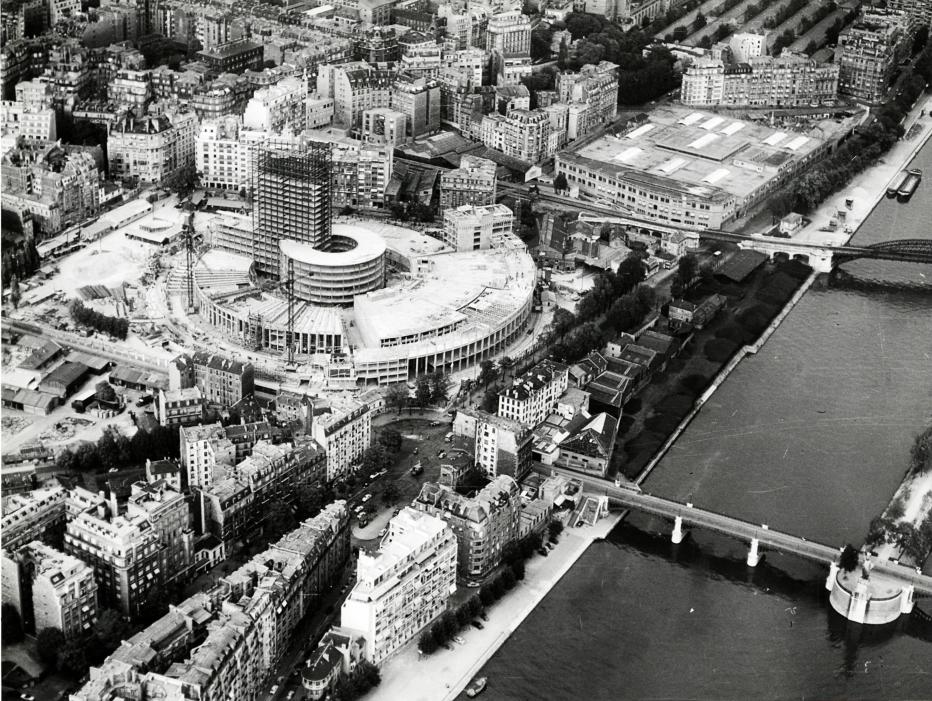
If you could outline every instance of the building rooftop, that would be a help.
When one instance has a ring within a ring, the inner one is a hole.
[[[279,247],[285,256],[310,265],[324,267],[337,267],[364,264],[385,254],[386,248],[385,240],[365,227],[346,224],[333,224],[332,229],[332,236],[346,238],[351,245],[348,250],[338,251],[326,251],[298,241],[283,239],[279,241]]]
[[[560,154],[567,162],[582,161],[610,178],[620,177],[657,186],[666,186],[677,192],[685,192],[724,202],[732,197],[745,197],[775,176],[791,162],[804,160],[828,138],[841,133],[842,128],[836,121],[824,120],[804,132],[790,132],[756,123],[678,107],[662,106],[651,112],[647,121],[621,137],[607,135],[572,153]]]

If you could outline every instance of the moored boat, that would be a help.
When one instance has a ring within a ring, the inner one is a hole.
[[[910,169],[906,178],[898,189],[897,193],[900,200],[907,200],[914,194],[920,183],[922,175],[922,171],[919,169]]]
[[[903,169],[890,183],[886,191],[887,197],[893,198],[897,195],[900,188],[904,183],[909,174],[908,169]]]
[[[482,692],[486,687],[488,681],[487,677],[480,677],[473,680],[466,690],[466,695],[471,698],[476,696]]]

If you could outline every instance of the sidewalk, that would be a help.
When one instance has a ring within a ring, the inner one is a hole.
[[[458,634],[466,639],[464,645],[453,644],[453,650],[440,649],[432,655],[419,659],[416,638],[382,666],[382,683],[365,698],[369,701],[380,699],[404,699],[408,701],[453,701],[483,666],[580,557],[594,540],[605,537],[620,520],[621,514],[612,513],[594,526],[564,529],[559,543],[547,557],[535,556],[527,562],[525,579],[512,591],[488,609],[488,618],[482,631],[468,626]],[[494,686],[495,680],[490,678],[489,685]]]

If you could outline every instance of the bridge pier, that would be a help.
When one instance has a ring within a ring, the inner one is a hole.
[[[684,538],[683,523],[682,517],[676,516],[674,523],[674,528],[671,537],[672,542],[675,544],[680,544]]]
[[[747,557],[747,565],[751,567],[756,567],[760,560],[759,547],[759,541],[756,537],[751,539],[750,548]]]
[[[906,585],[902,591],[900,597],[900,610],[901,614],[910,614],[914,607],[914,585]]]
[[[836,579],[840,568],[836,562],[832,562],[830,565],[830,570],[825,583],[825,589],[831,592],[834,588]]]

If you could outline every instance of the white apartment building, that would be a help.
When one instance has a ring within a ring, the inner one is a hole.
[[[393,144],[371,143],[350,139],[332,139],[331,203],[336,207],[349,206],[355,208],[381,208],[384,204],[386,186],[390,183],[393,166]]]
[[[236,461],[236,450],[232,441],[228,439],[220,423],[185,427],[180,428],[180,455],[182,466],[187,476],[187,485],[189,489],[209,486],[218,476],[216,471],[218,465],[232,466]]]
[[[487,146],[499,150],[507,155],[529,163],[536,163],[550,156],[550,120],[548,114],[540,110],[514,110],[506,116],[495,114],[485,115],[479,124],[479,140]]]
[[[518,11],[513,11],[504,13],[496,14],[489,18],[486,37],[486,51],[496,51],[502,54],[525,55],[530,55],[531,33],[532,28],[530,18]]]
[[[459,167],[453,170],[442,172],[440,180],[440,205],[441,211],[466,205],[490,205],[495,203],[497,177],[496,173],[497,167],[493,161],[467,154],[461,157]]]
[[[748,61],[753,58],[767,55],[767,41],[768,31],[763,30],[761,31],[743,32],[735,33],[729,38],[728,43],[731,50],[734,61],[739,63]]]
[[[486,250],[492,246],[492,242],[513,232],[514,215],[511,209],[501,203],[481,206],[465,205],[443,211],[443,242],[457,251]]]
[[[521,480],[530,468],[532,435],[530,427],[512,419],[489,413],[481,410],[458,410],[453,427],[454,434],[473,441],[475,463],[490,480],[500,475],[508,475],[517,480]]]
[[[405,114],[389,108],[373,108],[362,112],[362,123],[360,131],[360,138],[365,142],[388,145],[392,147],[399,146],[407,141],[406,128],[407,118]]]
[[[281,133],[286,127],[299,134],[306,128],[307,118],[307,86],[305,80],[295,77],[289,76],[268,87],[257,90],[246,106],[243,116],[243,124],[248,129],[260,131]]]
[[[454,84],[461,78],[467,78],[474,87],[482,85],[483,72],[487,70],[488,56],[484,50],[475,47],[451,52],[445,52],[441,69],[441,78],[448,82],[452,82],[443,76],[448,73]]]
[[[23,103],[16,101],[1,101],[0,106],[0,134],[14,138],[22,137],[28,142],[47,142],[56,140],[56,132],[55,111],[50,108],[32,108]]]
[[[2,520],[0,528],[4,548],[14,551],[32,541],[37,540],[50,543],[60,543],[66,520],[66,492],[60,485],[48,488],[42,488],[19,494],[4,496],[2,500]]]
[[[202,186],[208,189],[219,190],[239,190],[248,181],[243,171],[242,149],[239,137],[242,126],[241,116],[228,116],[218,119],[204,120],[201,124],[196,143],[195,160],[195,167]]]
[[[78,515],[67,524],[65,536],[65,551],[92,566],[95,571],[101,605],[111,607],[132,618],[138,615],[152,595],[163,585],[162,548],[157,531],[146,515],[119,516],[116,501],[112,496],[110,503],[92,507]]]
[[[391,89],[395,75],[394,71],[375,67],[363,61],[341,64],[326,64],[318,67],[317,92],[321,97],[328,97],[334,99],[334,124],[342,128],[357,128],[364,111],[375,108],[391,106]]]
[[[555,86],[559,101],[565,103],[585,103],[589,106],[593,121],[600,123],[614,120],[617,114],[618,88],[617,64],[602,60],[598,65],[587,64],[577,72],[563,72],[558,74]]]
[[[112,126],[108,137],[107,148],[111,179],[137,179],[141,182],[159,185],[170,185],[194,174],[196,144],[198,120],[193,112],[170,115],[148,116],[140,119],[128,116]]]
[[[836,63],[820,63],[806,57],[785,52],[778,57],[758,57],[741,64],[727,64],[717,59],[700,59],[691,64],[683,76],[681,98],[683,104],[693,106],[713,105],[799,107],[830,102],[837,98],[839,67]]]
[[[456,591],[457,542],[453,532],[444,521],[434,516],[407,507],[389,522],[388,532],[381,542],[378,554],[372,557],[361,550],[357,563],[357,582],[342,605],[341,614],[342,627],[359,632],[365,640],[366,659],[378,665],[412,639],[446,609],[448,597]]]
[[[366,404],[353,403],[345,407],[334,408],[328,413],[315,414],[311,428],[311,435],[326,450],[327,460],[327,482],[343,477],[350,473],[355,462],[359,460],[371,442],[371,412]]]
[[[162,481],[150,484],[139,481],[131,486],[132,493],[127,503],[126,517],[143,516],[147,518],[155,529],[162,545],[162,572],[166,582],[176,579],[186,579],[193,564],[194,536],[191,511],[187,500],[184,495],[168,486]]]
[[[499,393],[498,415],[517,421],[526,426],[535,427],[551,414],[559,399],[568,387],[568,367],[562,364],[545,360],[524,374],[514,379],[512,385]]]
[[[3,604],[10,603],[18,610],[28,632],[35,633],[50,627],[60,629],[67,639],[85,634],[97,619],[97,587],[93,569],[81,560],[61,552],[39,541],[34,541],[13,552],[4,549],[2,556]]]
[[[311,129],[317,129],[326,128],[330,126],[332,122],[334,113],[334,101],[332,97],[321,97],[314,94],[307,96],[306,105],[306,128]]]

